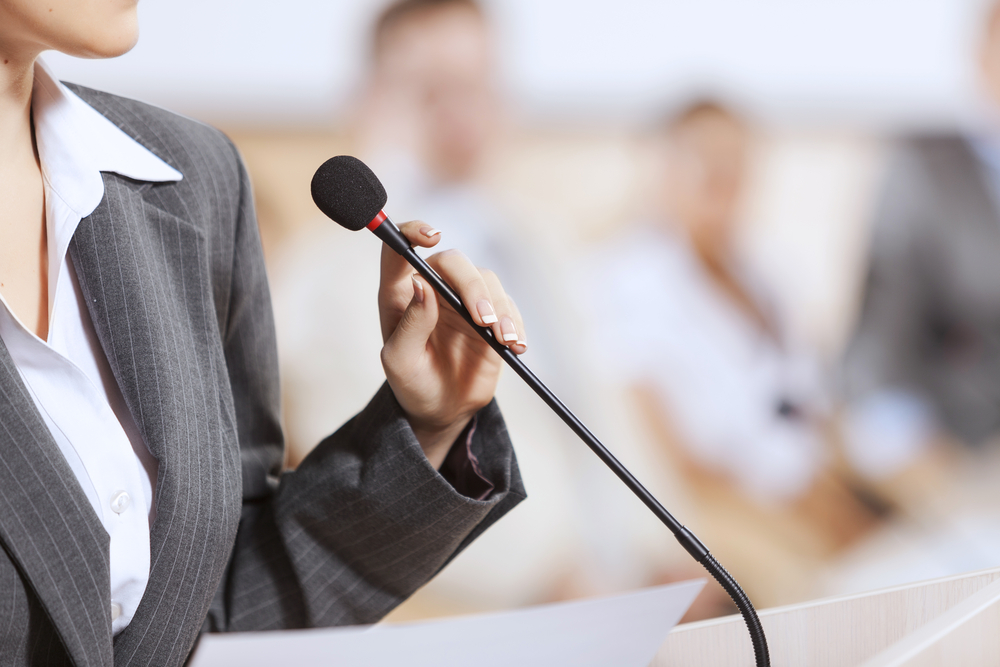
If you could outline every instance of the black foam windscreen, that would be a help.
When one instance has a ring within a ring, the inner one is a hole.
[[[382,184],[369,167],[360,160],[351,156],[336,156],[323,163],[315,173],[311,183],[311,189],[313,200],[321,211],[340,225],[352,231],[356,231],[365,227],[376,217],[386,204],[387,194]]]

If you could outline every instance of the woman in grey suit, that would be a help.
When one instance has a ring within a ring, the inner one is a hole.
[[[0,665],[181,665],[201,632],[320,626],[375,621],[424,583],[482,531],[524,497],[515,459],[493,396],[500,365],[498,357],[394,254],[383,254],[379,303],[387,382],[362,412],[319,445],[295,472],[282,473],[276,356],[270,302],[248,178],[234,147],[219,131],[153,107],[56,81],[37,58],[47,48],[85,57],[112,57],[130,50],[137,38],[135,0],[0,0],[0,546]],[[477,270],[459,253],[440,253],[430,262],[458,290],[473,316],[519,353],[525,350],[522,322],[494,275]],[[412,244],[431,248],[439,238],[429,226],[415,222],[402,226]]]

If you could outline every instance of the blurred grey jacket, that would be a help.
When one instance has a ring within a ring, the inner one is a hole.
[[[846,357],[845,376],[848,397],[857,400],[881,389],[905,390],[930,403],[940,424],[971,445],[980,442],[1000,430],[1000,219],[992,175],[967,140],[954,136],[930,136],[903,141],[890,168],[873,226],[870,266],[861,318]]]
[[[495,402],[480,412],[471,447],[496,491],[482,502],[461,495],[429,465],[390,390],[385,385],[359,415],[321,443],[295,472],[281,473],[282,444],[273,318],[249,182],[235,148],[220,132],[153,107],[75,86],[74,91],[133,138],[185,175],[182,182],[152,185],[105,172],[105,198],[93,214],[81,222],[69,250],[103,351],[146,443],[159,462],[155,520],[150,530],[151,568],[146,592],[129,627],[111,637],[108,537],[36,409],[5,347],[0,343],[0,663],[4,665],[182,665],[201,632],[270,629],[375,622],[424,583],[482,531],[524,497],[514,455]]]

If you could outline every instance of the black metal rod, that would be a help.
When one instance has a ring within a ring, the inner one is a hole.
[[[496,340],[491,329],[477,324],[453,289],[413,250],[408,241],[390,220],[386,219],[374,232],[388,245],[407,260],[449,305],[470,324],[473,328],[529,386],[584,442],[674,535],[677,540],[719,583],[730,596],[745,620],[753,645],[757,667],[770,667],[769,654],[765,635],[753,605],[735,579],[723,568],[699,539],[676,519],[663,506],[565,405],[511,350]]]

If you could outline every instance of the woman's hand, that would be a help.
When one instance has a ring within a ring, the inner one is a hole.
[[[451,446],[474,415],[492,400],[503,361],[457,312],[438,298],[432,287],[401,257],[387,246],[383,246],[378,300],[384,345],[381,358],[388,382],[405,413],[428,459],[435,468],[439,468]],[[527,349],[520,315],[494,273],[474,267],[461,252],[450,250],[431,256],[427,261],[458,294],[477,324],[491,327],[496,339],[520,355]],[[400,229],[413,246],[432,247],[440,240],[439,232],[421,221],[405,223]]]

